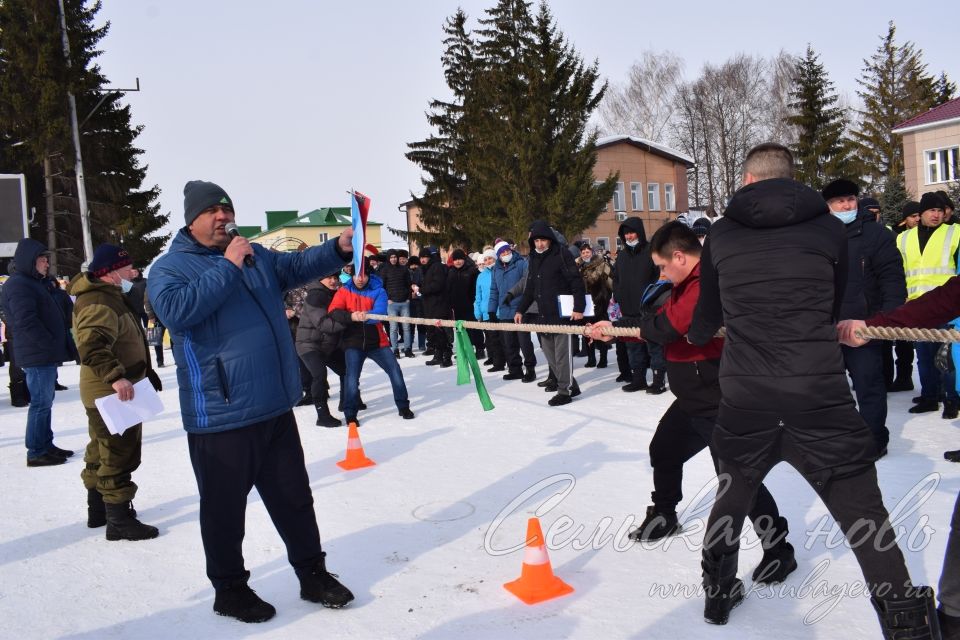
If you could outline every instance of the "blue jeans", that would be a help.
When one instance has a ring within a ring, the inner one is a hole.
[[[630,366],[634,373],[639,373],[649,368],[658,371],[664,371],[666,364],[662,346],[655,343],[647,342],[627,342],[625,344]]]
[[[390,321],[390,341],[393,349],[398,349],[398,335],[399,333],[398,328],[402,326],[403,332],[404,351],[412,349],[412,326],[408,323],[403,323],[395,321]],[[402,302],[388,302],[388,315],[404,317],[410,317],[410,301]]]
[[[358,412],[359,388],[359,379],[364,360],[368,358],[374,361],[388,376],[392,386],[395,403],[398,409],[404,409],[409,408],[409,400],[407,391],[400,366],[389,347],[381,347],[366,351],[354,348],[348,348],[344,350],[345,363],[344,388],[344,416],[348,419],[356,418]]]
[[[53,365],[34,367],[24,367],[24,372],[31,399],[28,411],[25,441],[28,459],[35,459],[45,454],[53,444],[53,434],[51,426],[51,410],[54,398],[57,375],[57,366]]]

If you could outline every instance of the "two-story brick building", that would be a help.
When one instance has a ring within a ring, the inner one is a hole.
[[[960,97],[918,115],[898,125],[891,133],[903,135],[903,155],[906,188],[913,198],[918,199],[925,193],[946,189],[949,184],[960,179]]]

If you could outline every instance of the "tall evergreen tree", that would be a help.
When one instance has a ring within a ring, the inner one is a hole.
[[[942,72],[936,82],[936,106],[946,103],[955,98],[957,89],[956,84],[950,81],[944,72]]]
[[[882,187],[882,192],[879,199],[881,210],[882,220],[884,224],[894,227],[900,222],[903,208],[907,201],[911,200],[912,196],[907,189],[904,178],[901,174],[900,176],[888,176],[884,181]]]
[[[560,33],[544,3],[535,17],[530,11],[530,4],[519,0],[502,0],[486,12],[474,39],[466,33],[460,12],[447,22],[447,53],[444,58],[446,79],[455,97],[454,104],[443,103],[441,113],[454,119],[456,136],[447,136],[443,128],[447,121],[430,119],[438,134],[422,143],[411,143],[408,157],[425,169],[425,204],[448,207],[428,225],[440,241],[478,248],[498,236],[525,237],[530,221],[543,217],[564,233],[571,236],[592,224],[611,196],[617,179],[614,175],[598,186],[593,177],[596,132],[587,132],[587,121],[602,97],[605,85],[597,89],[599,78],[596,63],[588,67]],[[434,167],[440,150],[452,161],[441,177],[456,177],[459,190],[444,189]],[[447,200],[428,201],[431,193],[450,194]]]
[[[784,120],[796,130],[796,142],[792,145],[797,164],[797,179],[819,190],[829,181],[839,177],[852,177],[849,159],[849,143],[843,138],[847,120],[844,111],[838,104],[839,99],[817,54],[808,44],[805,56],[798,64],[789,95],[791,101],[787,104],[793,113]]]
[[[49,159],[54,175],[54,207],[57,213],[55,225],[60,273],[77,273],[84,258],[67,94],[71,90],[76,97],[93,244],[104,242],[123,243],[138,264],[146,264],[158,255],[169,236],[156,234],[169,217],[159,213],[158,189],[143,187],[146,169],[139,161],[143,151],[133,145],[143,127],[133,125],[129,107],[120,103],[120,94],[106,91],[108,83],[97,64],[98,44],[109,30],[109,24],[97,28],[94,24],[101,2],[88,3],[83,0],[65,0],[65,15],[70,44],[71,66],[67,66],[62,43],[58,3],[45,0],[1,0],[0,5],[0,119],[0,173],[24,173],[28,181],[28,205],[45,212],[44,162]],[[37,215],[31,234],[47,242],[46,216]]]
[[[868,60],[864,60],[864,68],[858,82],[862,88],[857,92],[864,104],[859,131],[853,132],[858,158],[863,164],[864,174],[873,187],[880,187],[887,177],[903,176],[902,142],[900,136],[891,133],[896,125],[934,106],[937,98],[935,80],[928,75],[920,53],[910,41],[900,45],[895,41],[896,29],[892,20],[878,50]]]

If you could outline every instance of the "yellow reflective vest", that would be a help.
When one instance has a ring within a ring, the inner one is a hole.
[[[907,300],[912,300],[943,284],[958,272],[954,257],[960,244],[960,230],[956,224],[941,224],[929,238],[921,254],[919,246],[919,226],[904,232],[898,238],[898,246],[903,258],[907,289]]]

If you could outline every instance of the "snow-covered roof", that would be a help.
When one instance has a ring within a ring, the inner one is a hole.
[[[691,157],[667,146],[639,137],[627,135],[613,135],[599,138],[596,143],[596,147],[599,148],[621,142],[626,142],[640,147],[652,153],[674,160],[684,163],[691,167],[695,164],[695,160]]]

